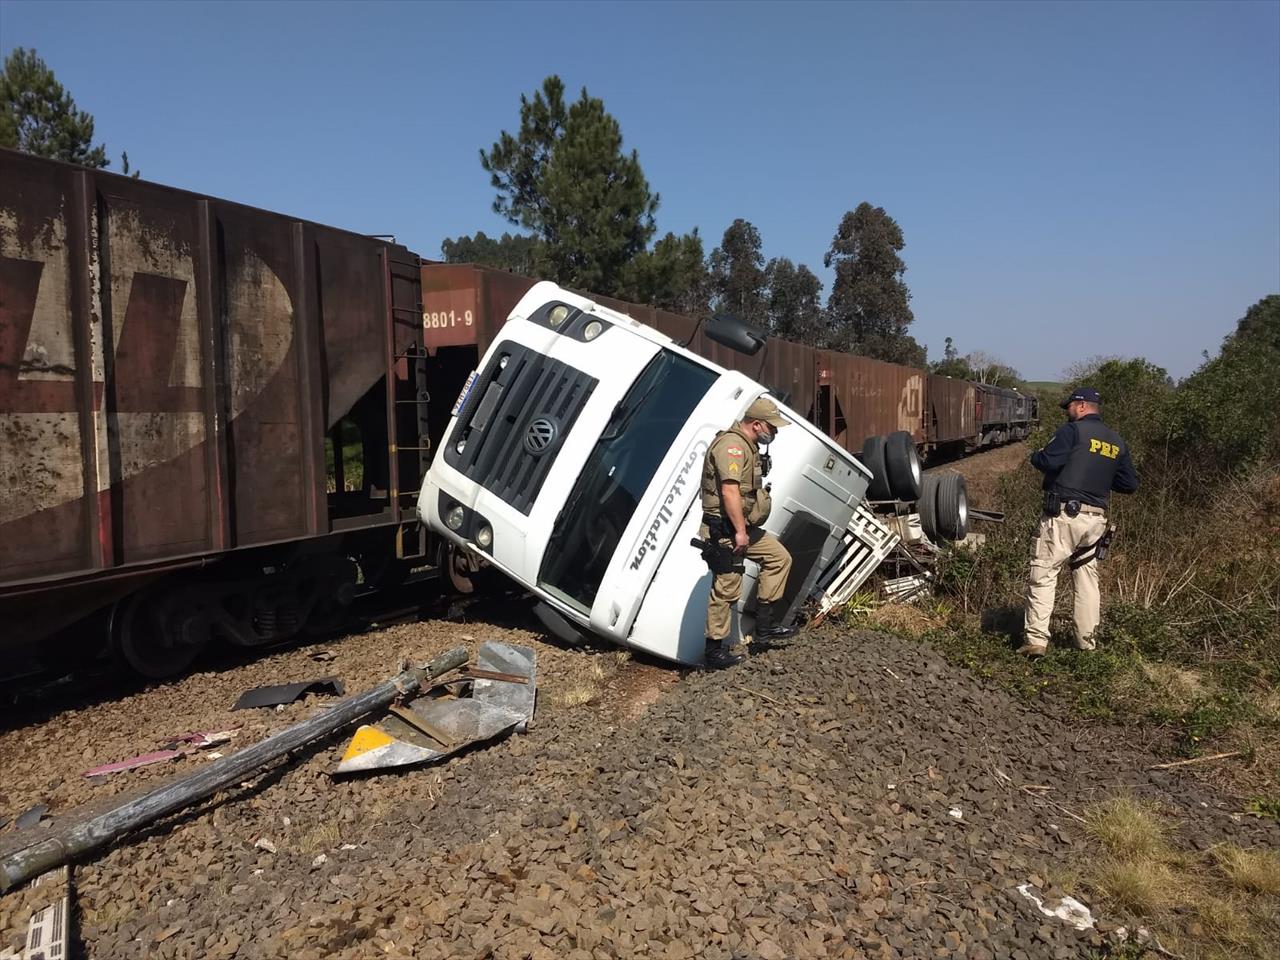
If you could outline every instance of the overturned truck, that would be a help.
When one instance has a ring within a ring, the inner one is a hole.
[[[741,373],[723,368],[618,311],[545,282],[535,285],[517,304],[458,396],[437,456],[424,480],[417,510],[424,524],[538,595],[540,615],[549,630],[570,641],[589,634],[682,663],[699,663],[704,655],[704,618],[712,576],[694,544],[701,520],[699,493],[704,454],[717,433],[736,421],[767,389]],[[787,618],[834,590],[847,595],[867,578],[899,538],[865,506],[869,483],[898,499],[918,498],[922,479],[913,452],[889,458],[894,470],[871,469],[774,396],[790,426],[771,444],[773,510],[763,526],[788,548],[794,560],[783,600]],[[752,353],[762,343],[745,330],[712,320],[703,329],[706,336]],[[749,634],[754,620],[756,571],[749,561],[737,613],[740,633]]]

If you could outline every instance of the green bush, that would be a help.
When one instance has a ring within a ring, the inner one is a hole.
[[[1218,356],[1208,360],[1178,388],[1176,408],[1170,422],[1170,436],[1176,448],[1206,464],[1214,464],[1224,470],[1280,457],[1280,295],[1267,296],[1251,307],[1225,341]]]

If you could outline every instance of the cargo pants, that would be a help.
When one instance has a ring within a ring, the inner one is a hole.
[[[775,536],[757,527],[748,527],[750,542],[745,553],[746,557],[759,565],[757,600],[764,602],[773,602],[782,598],[793,562],[790,554]],[[714,576],[708,605],[705,636],[712,641],[722,640],[729,636],[732,623],[732,608],[741,597],[742,573],[723,573]],[[733,539],[720,539],[720,545],[733,549]],[[710,535],[705,523],[699,533],[704,539]]]
[[[1082,512],[1077,516],[1042,517],[1038,534],[1033,544],[1024,618],[1024,642],[1030,646],[1047,647],[1049,640],[1049,628],[1059,573],[1074,551],[1085,545],[1095,543],[1107,530],[1107,521],[1104,515]],[[1092,559],[1087,563],[1073,570],[1075,644],[1079,650],[1095,649],[1094,635],[1100,620],[1099,570],[1097,561]]]

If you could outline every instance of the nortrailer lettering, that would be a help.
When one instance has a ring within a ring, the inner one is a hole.
[[[639,570],[645,556],[652,550],[657,550],[661,528],[669,524],[675,515],[673,508],[683,493],[691,472],[702,460],[708,447],[704,442],[698,442],[692,449],[681,467],[644,536],[630,565],[630,569]]]

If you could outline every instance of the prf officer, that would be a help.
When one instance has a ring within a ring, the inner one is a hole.
[[[1075,646],[1087,651],[1095,648],[1094,634],[1100,621],[1099,574],[1097,560],[1091,553],[1108,529],[1107,510],[1111,492],[1134,493],[1139,485],[1126,442],[1100,419],[1100,395],[1096,389],[1085,387],[1077,389],[1061,405],[1067,412],[1068,422],[1058,429],[1048,444],[1031,455],[1031,464],[1043,473],[1044,508],[1032,554],[1024,620],[1024,642],[1017,652],[1032,657],[1044,656],[1049,642],[1049,627],[1059,571],[1069,561],[1073,567]]]
[[[721,548],[755,561],[759,566],[755,638],[760,641],[794,635],[794,629],[780,625],[780,603],[793,560],[783,544],[761,528],[771,510],[770,493],[764,486],[759,445],[770,443],[787,423],[774,402],[762,396],[751,404],[740,421],[716,436],[705,455],[701,492],[703,515],[702,538],[714,538]],[[729,666],[744,659],[724,648],[731,628],[731,609],[741,596],[742,573],[734,571],[715,573],[706,619],[707,661],[708,666]]]

